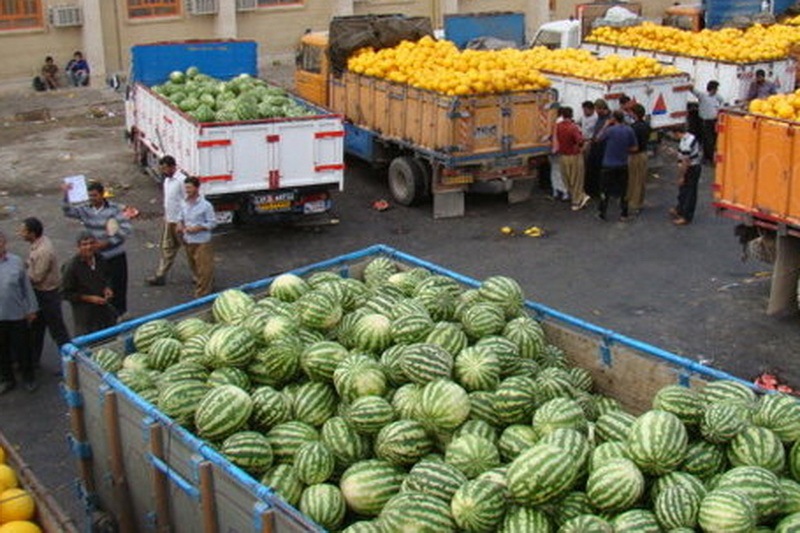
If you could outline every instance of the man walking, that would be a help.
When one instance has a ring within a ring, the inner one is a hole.
[[[680,226],[690,224],[693,219],[697,201],[697,191],[701,170],[702,151],[697,137],[684,126],[676,132],[679,139],[678,153],[678,180],[679,190],[676,208],[670,209],[670,214],[673,218],[673,224]]]
[[[70,341],[70,336],[64,323],[62,311],[62,300],[60,292],[61,277],[59,263],[53,246],[49,238],[43,235],[43,226],[40,220],[34,217],[29,217],[22,222],[19,232],[21,237],[31,245],[26,264],[28,276],[33,287],[39,309],[36,319],[31,323],[31,338],[32,360],[35,368],[39,366],[44,344],[45,328],[49,331],[51,337],[58,348]]]
[[[214,268],[213,249],[211,241],[211,231],[216,225],[216,219],[212,205],[204,198],[200,196],[200,181],[195,177],[187,177],[184,181],[185,199],[178,228],[178,232],[183,235],[188,263],[193,274],[195,285],[194,296],[198,298],[210,294],[213,286]]]
[[[111,303],[113,295],[106,261],[97,253],[98,241],[90,231],[84,231],[77,238],[77,253],[66,265],[63,278],[62,289],[63,296],[72,306],[76,335],[84,335],[113,326],[116,322],[116,314],[115,309]]]
[[[650,126],[645,119],[645,108],[639,103],[632,105],[631,111],[635,119],[631,127],[635,133],[637,144],[637,151],[628,156],[628,184],[626,197],[629,211],[635,215],[639,213],[643,206],[645,193],[648,159],[647,148],[651,131]]]
[[[35,318],[37,310],[36,297],[25,269],[25,265],[21,258],[7,251],[7,239],[4,233],[0,230],[0,395],[4,394],[16,387],[16,380],[13,369],[13,354],[16,354],[23,382],[27,390],[32,392],[36,389],[35,374],[31,353],[29,325]]]
[[[69,202],[67,194],[68,186],[65,186],[62,207],[65,216],[80,220],[86,229],[95,237],[97,249],[102,259],[106,262],[113,296],[111,303],[114,307],[119,318],[127,313],[127,259],[124,244],[126,238],[131,232],[131,224],[118,204],[106,200],[104,186],[98,182],[91,182],[87,187],[90,204],[81,206],[72,206]]]
[[[628,179],[628,160],[629,154],[636,152],[638,148],[636,136],[631,126],[625,124],[624,113],[620,110],[615,110],[598,136],[598,140],[605,145],[603,156],[600,186],[599,219],[606,220],[608,204],[611,197],[620,197],[620,221],[628,221],[627,185]]]
[[[184,200],[184,182],[187,176],[178,169],[174,157],[167,155],[160,159],[159,163],[161,173],[163,177],[163,195],[164,217],[163,228],[160,246],[160,257],[159,264],[154,275],[146,280],[147,284],[153,286],[163,286],[166,282],[166,276],[173,264],[181,244],[181,238],[177,231],[181,216],[181,212]]]
[[[559,148],[561,172],[572,202],[572,211],[578,211],[584,207],[591,198],[584,192],[584,164],[582,151],[583,141],[583,136],[579,126],[573,121],[573,111],[571,107],[561,107],[560,112],[563,120],[556,126],[556,137]]]
[[[712,80],[707,83],[705,94],[692,89],[693,94],[698,98],[698,113],[702,123],[701,139],[702,143],[704,159],[709,163],[713,163],[717,137],[716,128],[719,110],[725,104],[722,96],[718,94],[719,84],[716,80]]]

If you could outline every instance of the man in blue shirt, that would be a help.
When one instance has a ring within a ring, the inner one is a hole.
[[[178,232],[183,236],[188,262],[194,278],[195,286],[194,296],[199,298],[211,293],[213,286],[214,268],[213,249],[211,239],[211,232],[217,223],[213,207],[206,199],[200,196],[200,181],[195,177],[187,177],[184,181],[185,201],[182,207],[181,218],[178,227]]]
[[[90,72],[88,63],[84,58],[80,51],[76,51],[71,59],[66,66],[65,71],[72,85],[76,87],[88,85]]]
[[[27,274],[24,261],[16,255],[7,252],[7,240],[5,234],[0,231],[0,395],[12,390],[16,384],[12,363],[14,353],[18,358],[19,367],[26,389],[32,392],[36,389],[29,331],[29,324],[35,319],[38,306],[35,294]]]
[[[638,143],[634,130],[625,123],[624,113],[620,110],[615,110],[598,136],[599,141],[605,144],[603,156],[600,186],[599,219],[606,220],[609,199],[617,196],[620,200],[621,215],[619,220],[628,221],[627,185],[628,179],[628,156],[638,150]]]

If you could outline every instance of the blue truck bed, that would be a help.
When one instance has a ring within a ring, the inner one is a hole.
[[[238,40],[192,40],[177,42],[159,42],[132,46],[131,53],[131,83],[137,82],[150,86],[162,83],[167,80],[170,73],[177,70],[184,71],[193,65],[206,75],[225,80],[232,78],[242,73],[258,76],[258,50],[256,41]]]

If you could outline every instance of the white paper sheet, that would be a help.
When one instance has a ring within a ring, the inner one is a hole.
[[[64,183],[70,186],[70,187],[67,193],[68,199],[70,203],[80,203],[88,201],[88,193],[85,175],[77,175],[63,178]]]

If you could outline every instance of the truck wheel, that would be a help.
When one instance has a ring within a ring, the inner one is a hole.
[[[394,159],[391,163],[388,170],[388,183],[391,195],[396,202],[402,205],[409,206],[416,204],[424,197],[425,191],[425,181],[422,167],[416,163],[412,157],[406,156],[402,156]]]

